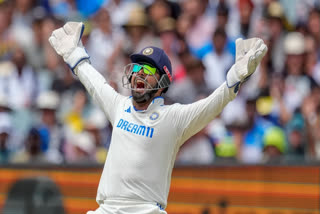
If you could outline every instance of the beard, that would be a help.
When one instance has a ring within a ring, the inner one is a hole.
[[[132,90],[132,96],[135,101],[135,102],[139,103],[143,103],[148,101],[153,98],[155,94],[158,90],[156,89],[152,89],[154,90],[149,90],[143,93],[139,93],[134,90]]]

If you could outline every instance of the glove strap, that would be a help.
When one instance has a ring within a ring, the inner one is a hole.
[[[64,59],[65,61],[68,65],[73,73],[74,75],[75,73],[75,69],[79,64],[81,62],[85,60],[88,60],[90,62],[89,58],[90,58],[88,54],[84,48],[82,47],[76,47],[74,51],[65,59]]]
[[[235,67],[235,65],[233,65],[228,72],[226,76],[226,84],[228,88],[233,88],[234,86],[234,93],[237,93],[240,87],[240,83],[239,79],[236,74]]]
[[[240,88],[241,84],[245,82],[250,78],[252,74],[248,75],[245,79],[241,80],[240,79],[237,74],[235,69],[235,65],[234,64],[228,72],[226,76],[226,84],[228,88],[233,88],[234,86],[234,93],[237,93]]]

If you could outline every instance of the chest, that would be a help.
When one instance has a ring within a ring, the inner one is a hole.
[[[113,137],[117,138],[117,141],[121,141],[123,143],[129,143],[135,145],[141,144],[142,147],[156,147],[161,145],[162,147],[167,145],[171,146],[178,136],[177,137],[176,127],[174,127],[171,119],[167,112],[159,110],[150,111],[146,112],[137,112],[129,108],[127,108],[115,118],[115,121],[113,131]]]

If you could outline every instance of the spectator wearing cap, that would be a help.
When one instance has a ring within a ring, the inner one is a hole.
[[[66,149],[67,152],[65,157],[67,163],[75,163],[79,164],[90,163],[97,163],[96,156],[96,146],[94,141],[94,137],[88,132],[84,131],[85,132],[75,133],[71,134],[68,139],[68,143]]]
[[[64,128],[62,124],[58,120],[57,116],[57,112],[59,109],[59,96],[56,92],[52,91],[48,91],[40,94],[37,99],[36,106],[39,111],[40,115],[40,119],[39,123],[35,125],[37,131],[40,137],[41,143],[41,149],[44,153],[49,161],[55,163],[61,163],[63,160],[63,152],[62,148],[64,144],[65,138]]]
[[[122,49],[131,52],[136,52],[140,51],[143,47],[148,46],[152,46],[161,47],[162,45],[160,40],[152,33],[150,24],[145,9],[142,7],[137,7],[133,9],[132,9],[129,15],[129,18],[127,22],[123,25],[123,29],[124,29],[127,37],[125,38]]]
[[[284,160],[285,155],[287,146],[287,142],[285,133],[283,129],[279,127],[274,126],[267,129],[263,138],[263,162],[266,163],[278,163],[283,160]]]
[[[298,108],[300,107],[302,103],[304,98],[310,93],[312,84],[315,81],[304,73],[304,67],[305,42],[304,37],[301,33],[295,32],[291,32],[285,37],[284,44],[284,48],[286,56],[285,65],[283,73],[285,76],[284,82],[284,86],[283,99],[286,107],[291,115]]]
[[[271,52],[271,60],[273,64],[273,68],[274,68],[276,72],[281,72],[283,69],[285,60],[284,45],[284,40],[286,32],[285,30],[284,23],[284,14],[283,9],[281,5],[278,1],[270,1],[272,2],[264,6],[266,10],[264,15],[266,20],[265,30],[269,31],[271,36],[270,40],[271,40],[270,46],[268,46]]]
[[[155,35],[151,28],[147,14],[144,7],[140,5],[134,5],[126,15],[129,18],[122,24],[122,29],[124,32],[124,36],[123,41],[120,45],[119,49],[114,50],[108,64],[112,66],[112,76],[108,79],[110,84],[116,86],[115,88],[123,94],[130,94],[130,92],[122,87],[118,87],[121,82],[121,72],[117,72],[122,69],[130,60],[129,56],[134,52],[138,52],[144,47],[150,45],[158,47],[162,47],[162,43],[159,37]]]

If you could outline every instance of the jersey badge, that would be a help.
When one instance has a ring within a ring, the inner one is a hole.
[[[159,113],[155,112],[153,112],[150,116],[151,121],[152,120],[154,120],[158,119],[159,115]]]
[[[153,53],[153,49],[149,47],[149,48],[144,49],[143,54],[144,55],[151,55]]]

